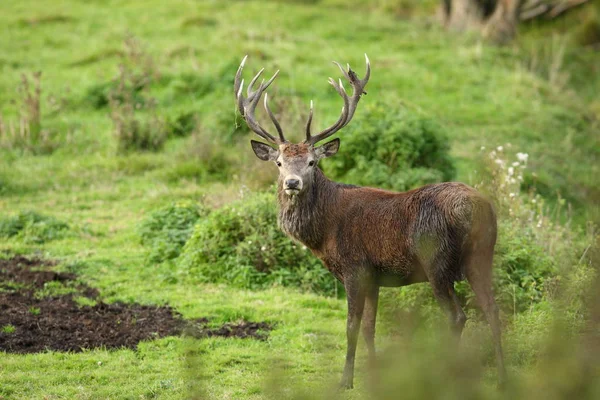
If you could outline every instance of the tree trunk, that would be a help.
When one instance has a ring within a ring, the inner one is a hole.
[[[445,25],[450,29],[456,31],[476,30],[482,32],[484,36],[498,43],[504,43],[509,41],[515,36],[519,16],[519,12],[524,0],[443,0],[443,7]]]
[[[588,2],[590,0],[442,0],[443,21],[447,28],[456,31],[474,30],[482,33],[483,36],[498,43],[505,43],[511,40],[515,35],[519,21],[542,17],[552,19],[562,14],[569,9],[579,6]]]
[[[511,40],[516,34],[517,26],[519,19],[520,9],[523,3],[523,0],[499,0],[493,14],[487,21],[483,29],[484,36],[498,43],[505,43]]]

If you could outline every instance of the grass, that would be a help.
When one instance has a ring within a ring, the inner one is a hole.
[[[265,66],[267,72],[282,71],[272,90],[273,100],[286,99],[284,113],[290,137],[300,139],[310,99],[315,100],[315,126],[326,126],[336,119],[342,102],[325,80],[339,73],[330,61],[349,62],[362,75],[365,51],[372,61],[373,73],[364,102],[401,103],[412,110],[435,119],[447,128],[460,180],[474,184],[480,148],[511,144],[511,151],[527,152],[531,158],[529,182],[535,183],[552,205],[558,193],[572,205],[569,216],[575,229],[582,229],[586,221],[598,221],[599,116],[593,114],[600,87],[598,53],[566,43],[563,57],[556,47],[540,51],[545,27],[525,26],[520,43],[501,48],[489,46],[472,37],[452,37],[428,19],[429,12],[412,11],[414,19],[398,18],[370,7],[340,1],[174,1],[86,2],[62,0],[46,6],[29,1],[4,0],[0,6],[0,23],[9,29],[0,38],[0,116],[18,118],[14,100],[21,73],[43,72],[42,124],[57,134],[53,154],[37,154],[0,148],[0,217],[11,217],[29,209],[64,222],[76,232],[41,244],[14,236],[0,241],[0,254],[38,254],[61,261],[58,267],[78,273],[83,281],[99,289],[103,300],[171,305],[187,318],[211,317],[214,324],[242,319],[273,322],[276,326],[267,342],[221,339],[166,338],[141,344],[137,350],[91,350],[80,354],[46,353],[29,355],[1,354],[0,361],[0,398],[186,398],[203,392],[206,398],[258,399],[291,397],[294,386],[327,394],[341,373],[345,346],[345,301],[279,288],[255,292],[190,281],[171,265],[147,263],[147,250],[140,243],[136,228],[149,212],[177,201],[201,199],[214,208],[238,198],[240,191],[262,187],[275,179],[275,171],[254,160],[244,131],[229,135],[241,121],[235,118],[231,80],[243,55],[248,54],[247,75]],[[123,40],[131,34],[138,39],[155,61],[159,77],[148,87],[148,95],[157,100],[156,112],[169,121],[197,112],[195,134],[170,138],[159,152],[118,153],[107,108],[94,108],[87,97],[91,90],[114,79],[124,55]],[[532,311],[506,328],[510,373],[526,382],[532,374],[529,357],[518,358],[536,343],[518,342],[540,326],[533,319],[547,320],[543,311]],[[357,390],[344,394],[343,398],[360,398],[368,393],[363,345],[359,345]],[[383,348],[402,339],[392,328],[398,321],[383,318],[377,343]],[[494,381],[493,358],[484,356],[482,373],[486,394]],[[204,153],[206,143],[224,152],[219,170],[208,172],[214,159]],[[489,335],[480,320],[468,324],[465,336]],[[276,379],[290,381],[281,395],[272,392]],[[66,99],[59,110],[49,105],[50,97]],[[556,60],[553,74],[544,66]]]

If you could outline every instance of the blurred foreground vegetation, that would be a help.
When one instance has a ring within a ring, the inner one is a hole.
[[[100,291],[103,300],[172,305],[187,318],[209,317],[214,324],[244,319],[268,321],[276,326],[267,342],[233,339],[168,338],[142,343],[137,350],[92,350],[78,354],[0,355],[0,397],[11,398],[351,398],[489,398],[597,398],[600,392],[600,307],[597,303],[599,250],[600,55],[596,38],[600,9],[591,3],[554,22],[534,21],[521,25],[518,40],[506,47],[491,46],[474,36],[448,34],[435,21],[435,1],[385,0],[172,1],[86,2],[63,0],[51,4],[7,0],[0,5],[0,20],[8,32],[0,37],[0,255],[27,254],[59,260],[58,268],[73,272]],[[504,394],[494,389],[495,366],[488,327],[475,306],[467,284],[456,285],[470,318],[459,350],[447,344],[445,319],[426,285],[382,290],[377,337],[382,363],[371,377],[360,344],[355,391],[339,394],[333,388],[341,372],[345,346],[345,303],[342,288],[307,250],[286,238],[276,227],[275,168],[256,160],[247,141],[253,137],[235,112],[231,82],[241,58],[248,53],[247,74],[265,66],[267,75],[280,68],[282,72],[270,91],[273,107],[288,136],[301,139],[310,99],[315,101],[315,123],[324,127],[336,119],[342,102],[325,80],[339,73],[330,60],[348,62],[362,75],[363,52],[372,60],[373,74],[353,122],[339,134],[343,144],[338,155],[322,164],[328,176],[344,182],[404,190],[435,181],[459,180],[477,187],[496,202],[499,218],[495,286],[502,313],[506,359],[511,382]]]

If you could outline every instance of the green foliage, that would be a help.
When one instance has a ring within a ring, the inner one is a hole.
[[[407,190],[425,184],[451,180],[455,174],[455,169],[449,154],[450,147],[445,131],[436,121],[419,115],[404,108],[380,104],[366,106],[349,127],[342,140],[342,150],[333,158],[325,163],[325,170],[330,176],[348,183],[398,190]]]
[[[132,151],[158,151],[162,149],[167,138],[163,122],[159,118],[139,119],[134,113],[133,108],[124,107],[122,108],[115,108],[111,114],[115,129],[114,134],[118,141],[117,148],[119,153],[126,153]]]
[[[33,211],[22,211],[16,216],[0,218],[0,237],[16,237],[23,240],[27,243],[41,244],[53,240],[60,239],[66,236],[70,229],[68,224],[53,217],[44,215]]]
[[[180,114],[176,117],[167,121],[167,129],[169,136],[182,137],[190,135],[196,127],[197,123],[197,117],[196,113],[192,112],[186,112]]]
[[[112,80],[107,82],[96,83],[87,88],[83,100],[95,109],[101,109],[109,106],[111,95],[118,101],[124,101],[124,97],[122,93],[116,94],[120,83],[116,80]],[[128,82],[127,86],[122,89],[126,90],[133,101],[137,104],[143,104],[145,100],[142,94],[145,84],[145,82],[141,80],[136,80],[132,82]]]
[[[1,327],[0,332],[4,333],[5,334],[11,334],[15,332],[16,330],[15,326],[11,324],[8,324]]]
[[[204,218],[210,211],[204,206],[189,202],[177,202],[156,210],[149,214],[139,226],[138,231],[142,244],[150,249],[148,257],[150,261],[158,263],[173,259],[178,257],[184,245],[190,236],[194,225],[200,218]]]
[[[335,293],[337,284],[333,277],[310,252],[306,247],[291,240],[279,229],[277,221],[277,208],[274,192],[257,193],[212,212],[208,217],[197,224],[191,238],[186,244],[181,257],[181,266],[201,282],[222,282],[245,288],[263,288],[275,285],[298,287],[302,290],[331,295]]]
[[[501,223],[495,258],[495,285],[496,299],[506,311],[510,311],[512,314],[525,311],[536,304],[546,300],[544,287],[547,280],[558,273],[555,263],[546,250],[537,243],[532,233],[520,226],[513,224],[509,222]]]

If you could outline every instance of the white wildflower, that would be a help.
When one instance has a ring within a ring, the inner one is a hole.
[[[500,159],[498,159],[494,160],[495,163],[502,166],[503,164],[504,166],[504,160]]]
[[[511,177],[509,180],[509,183],[513,184],[516,183],[516,179]]]
[[[261,248],[261,251],[264,251],[262,252],[266,251],[267,247],[263,245]]]
[[[513,167],[517,167],[520,166],[520,163],[517,161],[513,162],[512,165]]]
[[[515,193],[511,193],[513,192],[509,193],[509,197],[511,198],[515,197]]]
[[[496,148],[498,152],[502,152],[503,150],[503,146],[499,146]]]
[[[485,146],[481,146],[480,150],[483,151],[487,148]]]
[[[306,246],[302,246],[302,250],[307,250],[307,247]]]
[[[514,175],[514,169],[513,167],[509,167],[508,170],[508,175],[510,176]]]
[[[252,241],[250,239],[247,243],[250,245],[251,243],[252,245]]]
[[[537,200],[536,199],[532,199],[531,201],[533,204],[537,203]]]
[[[522,162],[527,162],[528,158],[528,154],[526,153],[522,153],[520,152],[516,154],[518,160]]]

